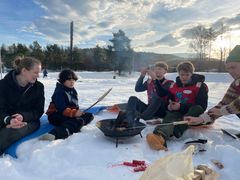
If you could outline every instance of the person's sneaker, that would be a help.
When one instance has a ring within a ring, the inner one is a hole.
[[[147,142],[152,149],[157,150],[165,150],[166,152],[167,148],[165,146],[165,140],[161,135],[157,135],[152,133],[150,135],[149,133],[146,137]]]
[[[40,140],[47,141],[51,141],[55,140],[55,136],[52,134],[47,133],[47,134],[42,135],[39,139]]]

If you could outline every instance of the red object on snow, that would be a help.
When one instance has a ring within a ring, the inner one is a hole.
[[[127,161],[123,162],[123,165],[128,166],[134,167],[141,166],[145,166],[145,161],[134,160],[131,162],[125,162]]]
[[[123,165],[127,166],[136,167],[138,165],[135,165],[131,162],[123,162]]]
[[[141,165],[145,165],[145,161],[134,160],[131,162],[135,165],[140,166]]]
[[[134,172],[145,171],[145,169],[148,167],[145,165],[141,166],[139,166],[134,168],[134,170],[133,168]]]

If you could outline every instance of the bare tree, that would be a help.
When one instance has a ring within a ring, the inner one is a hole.
[[[208,59],[211,60],[212,48],[212,42],[215,41],[218,35],[218,31],[217,33],[211,26],[208,30],[207,28],[207,36],[205,37],[209,40],[208,47],[209,45],[208,50]]]
[[[212,29],[214,28],[206,28],[206,27],[202,25],[198,25],[198,26],[192,29],[191,31],[192,35],[192,39],[189,46],[192,49],[197,53],[200,61],[205,61],[208,54],[210,59],[211,54],[211,46],[212,42],[216,39],[217,35],[217,32]]]

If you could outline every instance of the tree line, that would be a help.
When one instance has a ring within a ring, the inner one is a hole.
[[[112,70],[116,71],[120,74],[124,71],[132,72],[132,68],[133,51],[130,46],[130,40],[121,29],[117,33],[113,33],[113,38],[109,41],[113,43],[106,48],[97,46],[93,48],[87,48],[83,49],[76,47],[73,48],[72,52],[70,52],[70,48],[65,48],[56,44],[50,44],[43,48],[36,40],[28,46],[20,43],[7,46],[3,44],[1,47],[1,53],[2,61],[5,67],[10,68],[12,67],[12,62],[16,56],[29,56],[34,57],[38,59],[42,62],[43,67],[54,70],[57,70],[68,67],[74,70],[104,71]]]

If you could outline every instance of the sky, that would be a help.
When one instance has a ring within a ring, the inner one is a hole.
[[[240,42],[240,0],[147,0],[49,0],[0,0],[0,44],[10,45],[14,43],[22,43],[28,45],[34,41],[38,41],[40,45],[44,46],[55,43],[64,46],[69,46],[70,42],[70,22],[74,21],[74,38],[73,45],[82,48],[87,48],[97,46],[106,47],[112,43],[109,40],[113,38],[113,33],[115,33],[120,29],[124,31],[131,41],[131,47],[136,51],[163,53],[185,53],[190,51],[189,44],[191,30],[201,24],[218,30],[222,24],[227,27],[225,32],[221,38],[218,38],[214,45],[215,49],[224,46],[231,49]]]

